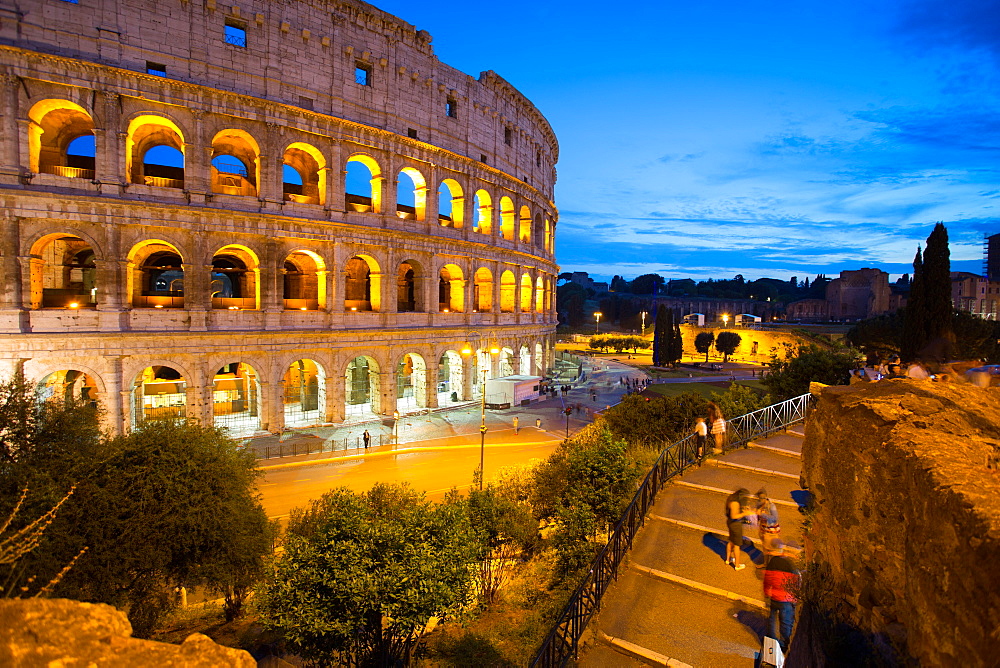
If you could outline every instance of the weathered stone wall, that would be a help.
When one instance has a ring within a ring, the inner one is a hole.
[[[875,384],[825,388],[808,420],[803,451],[803,473],[817,504],[809,535],[810,558],[819,568],[828,567],[833,598],[842,601],[850,621],[865,632],[892,637],[923,666],[995,666],[1000,627],[1000,471],[986,467],[989,455],[1000,451],[1000,389],[896,379]]]
[[[116,666],[168,668],[172,667],[197,668],[254,668],[257,664],[247,651],[221,646],[202,634],[192,634],[180,646],[132,638],[132,630],[125,614],[108,605],[83,603],[64,599],[0,600],[0,665],[15,668],[37,666]]]

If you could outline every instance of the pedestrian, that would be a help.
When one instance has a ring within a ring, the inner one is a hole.
[[[540,430],[541,428],[541,419],[539,418],[537,418],[535,422],[536,428],[536,429]]]
[[[696,447],[696,452],[697,460],[700,462],[704,456],[705,452],[705,447],[707,439],[707,426],[704,418],[698,417],[694,428]]]
[[[765,567],[763,582],[764,594],[769,603],[770,621],[770,636],[777,639],[783,653],[787,653],[794,624],[795,608],[797,601],[796,594],[801,584],[801,577],[791,560],[782,542],[778,539],[770,548]]]
[[[518,416],[514,416],[512,420],[513,424],[513,428],[515,433],[515,435],[517,435],[519,430],[519,421]]]
[[[773,501],[769,499],[768,493],[765,488],[761,488],[757,493],[758,503],[757,507],[758,523],[762,542],[767,534],[780,534],[780,528],[777,509]]]
[[[367,429],[363,433],[363,439],[365,451],[369,448],[371,439],[371,435]]]
[[[714,454],[722,454],[725,439],[726,429],[726,422],[719,407],[713,402],[708,402],[708,420],[711,425],[711,432],[714,438]]]
[[[743,519],[755,512],[745,507],[749,491],[744,488],[739,488],[727,497],[725,511],[728,533],[726,563],[738,571],[744,569],[745,565],[740,563],[740,554],[743,541]]]
[[[597,400],[597,394],[596,390],[591,389],[591,397],[593,402],[596,402]]]

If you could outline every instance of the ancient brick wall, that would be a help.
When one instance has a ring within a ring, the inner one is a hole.
[[[849,621],[865,632],[893,639],[923,666],[997,666],[996,647],[1000,625],[1000,471],[987,467],[988,458],[1000,451],[1000,389],[896,379],[875,384],[825,388],[808,420],[803,455],[803,474],[817,505],[810,529],[809,555],[815,570],[828,569],[832,600],[841,601]]]

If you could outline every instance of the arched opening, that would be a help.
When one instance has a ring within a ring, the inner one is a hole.
[[[531,277],[526,273],[522,275],[520,290],[520,312],[527,313],[531,311],[532,299],[532,291],[533,287]]]
[[[513,202],[510,197],[505,196],[500,198],[501,230],[501,234],[503,239],[510,241],[514,241],[515,229],[515,211]]]
[[[463,214],[464,200],[463,191],[459,183],[453,179],[446,179],[441,182],[438,193],[439,209],[439,221],[442,226],[458,229],[464,227]]]
[[[31,171],[37,173],[48,173],[66,177],[94,179],[95,159],[94,124],[92,118],[81,106],[66,100],[45,100],[34,104],[28,115],[31,121],[28,127],[29,162]]]
[[[132,306],[136,308],[182,308],[184,304],[184,272],[181,255],[171,244],[156,240],[150,240],[134,247],[130,254],[129,291]]]
[[[546,218],[544,222],[545,246],[545,251],[551,254],[553,251],[553,234],[552,225],[550,220]]]
[[[411,261],[407,261],[400,264],[397,271],[397,312],[413,312],[418,310],[418,295],[417,282],[418,276],[416,263]]]
[[[438,405],[442,407],[463,401],[464,387],[464,366],[462,358],[458,352],[450,350],[443,353],[439,360],[437,383]]]
[[[381,182],[381,173],[378,163],[370,157],[365,155],[354,155],[349,158],[346,164],[345,193],[346,199],[345,203],[347,211],[380,213],[382,209],[381,204],[382,191]]]
[[[93,406],[97,406],[99,391],[94,379],[84,372],[77,370],[59,370],[48,374],[37,384],[36,395],[40,401],[49,401],[69,406],[77,402],[81,402]]]
[[[283,161],[283,200],[306,204],[325,204],[327,170],[325,159],[318,149],[308,144],[298,142],[289,145],[284,152]]]
[[[523,243],[530,243],[532,238],[531,234],[532,230],[532,219],[529,208],[526,206],[522,206],[520,210],[519,233],[519,240]]]
[[[346,371],[345,406],[345,416],[353,418],[373,417],[379,415],[381,408],[380,402],[381,398],[378,366],[374,359],[366,356],[360,356],[353,359],[349,364]]]
[[[258,265],[256,256],[245,248],[231,244],[216,252],[212,260],[210,288],[213,309],[225,309],[236,310],[257,308],[258,294]]]
[[[259,376],[253,367],[243,362],[233,362],[220,368],[213,378],[213,424],[217,427],[227,429],[230,436],[238,437],[251,435],[260,429],[261,395]]]
[[[283,293],[283,302],[285,310],[300,310],[313,311],[325,307],[325,265],[319,256],[309,251],[295,251],[286,257],[282,267]]]
[[[293,362],[287,369],[282,381],[283,386],[285,426],[289,428],[304,427],[322,424],[325,420],[325,372],[322,366],[310,359],[301,359]]]
[[[536,246],[540,246],[544,242],[545,238],[543,218],[541,213],[535,213],[531,238]]]
[[[476,312],[490,312],[493,307],[493,278],[490,270],[484,267],[481,267],[475,271],[474,280],[474,308]]]
[[[401,413],[409,412],[426,407],[426,401],[427,391],[426,364],[422,356],[415,354],[405,354],[397,366],[396,378],[397,386],[397,410]]]
[[[439,295],[438,299],[439,305],[439,313],[464,312],[464,287],[465,283],[462,271],[457,265],[447,264],[439,271]]]
[[[176,124],[166,118],[149,115],[134,118],[129,125],[126,153],[126,169],[131,183],[159,187],[184,188],[185,145],[183,136]]]
[[[473,371],[473,398],[480,399],[482,395],[483,387],[486,381],[494,377],[493,363],[497,358],[500,352],[499,347],[493,346],[488,348],[483,348],[477,349],[474,362]]]
[[[212,193],[243,196],[256,196],[258,191],[257,186],[259,182],[259,148],[257,142],[243,130],[227,129],[216,134],[212,141],[212,157],[211,161]]]
[[[527,346],[521,345],[519,352],[519,359],[518,374],[530,376],[531,374],[531,355],[530,350]]]
[[[536,278],[535,297],[535,311],[538,313],[544,313],[544,279],[540,276]]]
[[[514,368],[514,352],[511,348],[505,347],[501,349],[498,365],[498,377],[505,377],[515,375]]]
[[[136,378],[132,387],[132,409],[131,424],[134,429],[146,421],[166,419],[182,419],[186,417],[187,390],[186,380],[178,370],[168,366],[151,366],[144,369]]]
[[[546,375],[545,370],[543,348],[540,343],[535,343],[535,356],[534,360],[535,364],[535,368],[534,375],[540,376],[544,377]]]
[[[345,270],[345,310],[350,312],[361,311],[378,311],[380,307],[379,298],[378,268],[373,259],[366,256],[355,256],[348,260]]]
[[[515,312],[515,306],[516,280],[513,272],[509,270],[505,270],[501,275],[500,286],[500,309],[502,313],[511,313]]]
[[[483,234],[491,234],[492,230],[492,225],[493,209],[491,197],[487,191],[481,189],[475,192],[474,201],[474,208],[475,214],[474,219],[473,230],[478,233]]]
[[[91,308],[97,305],[96,263],[94,251],[90,244],[77,236],[55,234],[44,237],[33,246],[30,267],[31,301],[32,308]]]
[[[421,221],[425,220],[427,189],[426,181],[421,172],[411,167],[401,169],[397,182],[397,197],[396,214],[400,219]]]

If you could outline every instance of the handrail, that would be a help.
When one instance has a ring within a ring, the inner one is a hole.
[[[617,579],[618,566],[631,547],[634,536],[644,523],[646,515],[663,484],[696,462],[696,446],[693,434],[663,449],[616,525],[608,541],[593,560],[587,575],[574,592],[554,626],[536,653],[531,666],[548,668],[565,665],[571,659],[576,659],[578,642],[587,625],[600,606],[601,599],[613,580]],[[811,394],[804,394],[727,421],[728,442],[723,449],[727,451],[746,446],[751,440],[769,435],[803,420],[811,398]]]

